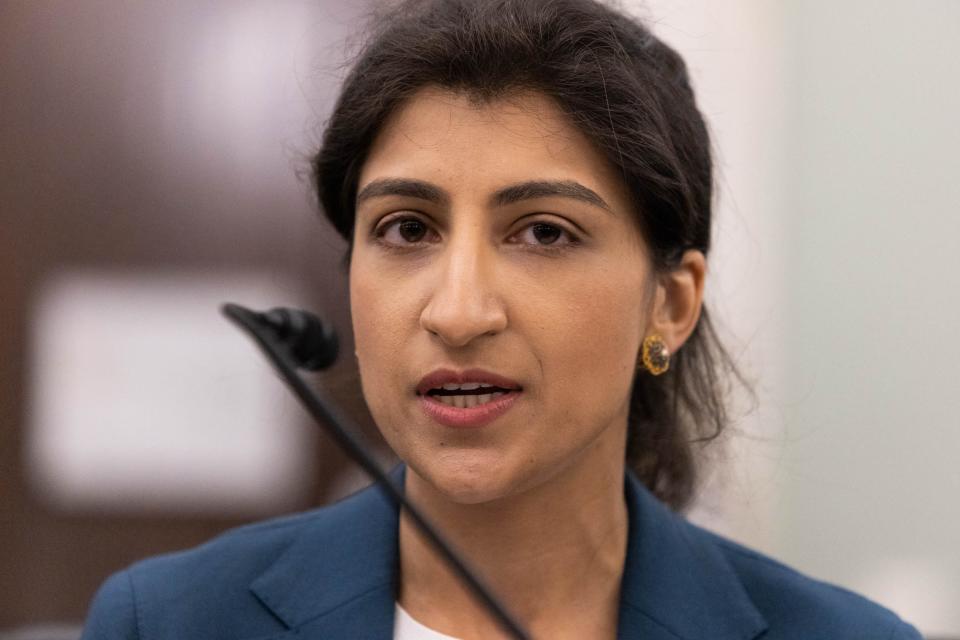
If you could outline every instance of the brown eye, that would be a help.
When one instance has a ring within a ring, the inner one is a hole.
[[[571,247],[579,244],[579,239],[562,226],[541,221],[528,225],[519,235],[520,243],[533,247],[556,249]]]
[[[532,226],[532,231],[535,238],[540,244],[548,245],[553,243],[560,237],[562,230],[556,226],[543,223],[537,223]]]
[[[426,232],[426,227],[421,221],[410,219],[402,221],[399,225],[398,230],[402,238],[406,241],[412,243],[418,242],[423,239]]]
[[[396,247],[404,247],[408,245],[414,245],[425,241],[429,228],[424,222],[418,219],[408,217],[394,219],[381,226],[375,233],[376,238],[385,245]]]

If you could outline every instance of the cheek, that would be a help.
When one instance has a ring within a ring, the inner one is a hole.
[[[399,370],[390,359],[400,356],[404,338],[405,318],[400,303],[403,298],[392,285],[381,277],[377,277],[362,267],[351,268],[350,285],[350,308],[359,368],[365,396],[373,411],[374,405],[383,394],[375,392],[388,384],[389,373]]]
[[[622,413],[628,400],[645,323],[642,311],[642,279],[638,277],[610,277],[606,271],[600,269],[597,273],[568,278],[562,290],[548,300],[545,295],[538,301],[531,300],[528,312],[542,316],[531,335],[536,340],[546,385],[544,390],[546,406],[557,408],[557,417],[573,423],[592,424],[599,428]],[[552,309],[548,314],[536,313],[538,305],[541,310]]]
[[[422,447],[418,437],[403,427],[411,423],[411,416],[405,413],[412,403],[403,401],[404,394],[412,393],[409,365],[414,359],[415,336],[418,329],[417,296],[411,277],[391,278],[387,269],[365,264],[361,261],[352,265],[350,279],[350,304],[362,393],[366,404],[375,423],[391,448],[404,460],[416,459],[415,451]]]

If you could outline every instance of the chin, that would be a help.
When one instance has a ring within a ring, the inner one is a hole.
[[[505,461],[502,455],[484,451],[451,451],[443,454],[434,456],[423,464],[418,461],[411,461],[410,467],[436,492],[452,503],[467,505],[490,503],[517,492],[521,479]]]

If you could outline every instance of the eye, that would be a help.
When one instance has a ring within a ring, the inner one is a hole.
[[[531,244],[537,246],[556,248],[560,248],[579,243],[580,240],[562,226],[540,221],[542,222],[536,222],[526,227],[518,236],[524,239],[523,244]],[[565,241],[560,240],[563,236],[567,236]]]
[[[412,245],[422,242],[430,228],[422,221],[417,218],[409,217],[401,217],[392,219],[378,227],[374,233],[375,237],[386,244],[397,246]]]

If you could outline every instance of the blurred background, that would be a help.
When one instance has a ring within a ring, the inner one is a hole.
[[[327,503],[363,485],[364,480],[309,423],[248,340],[217,314],[224,300],[259,308],[283,305],[317,309],[339,329],[344,354],[353,353],[341,242],[316,212],[305,173],[344,72],[366,4],[340,0],[216,1],[1,0],[0,19],[0,638],[75,638],[92,594],[104,577],[141,557],[194,545],[234,525]],[[712,463],[691,518],[817,577],[843,585],[891,607],[931,637],[960,636],[960,392],[956,318],[960,309],[960,265],[953,242],[960,234],[960,83],[960,2],[953,0],[882,1],[767,0],[627,0],[621,3],[685,55],[714,135],[718,166],[719,205],[707,295],[728,344],[755,384],[758,398],[734,397],[736,425],[703,454]],[[389,460],[362,403],[350,357],[319,376]]]

